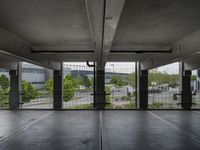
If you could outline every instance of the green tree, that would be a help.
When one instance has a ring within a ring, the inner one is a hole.
[[[124,85],[125,84],[121,77],[117,76],[112,76],[111,83],[116,85],[120,87]]]
[[[192,81],[196,81],[197,79],[196,75],[192,75],[191,78]]]
[[[82,77],[79,75],[77,75],[75,79],[77,84],[78,89],[80,89],[80,87],[82,84]]]
[[[135,87],[135,73],[132,73],[128,75],[128,84],[133,87]]]
[[[92,77],[90,78],[91,86],[94,84],[94,77]]]
[[[47,81],[46,80],[45,87],[44,85],[45,90],[49,92],[50,96],[53,96],[53,80],[51,79]]]
[[[35,89],[31,83],[24,80],[22,82],[22,102],[28,102],[33,99],[37,98],[39,94],[37,90]]]
[[[179,78],[180,77],[176,74],[168,74],[167,72],[163,72],[156,70],[158,69],[154,69],[150,71],[149,72],[149,76],[148,83],[150,86],[152,82],[156,82],[158,85],[165,84],[169,84],[169,86],[174,87],[178,86]]]
[[[8,78],[4,75],[2,74],[0,77],[0,85],[3,90],[5,90],[9,87],[10,83]]]
[[[84,85],[87,89],[88,88],[92,86],[92,83],[90,79],[86,76],[84,76],[82,80],[83,87]]]
[[[66,75],[68,76],[65,76],[63,84],[64,91],[64,95],[63,97],[64,101],[70,101],[73,97],[76,91],[77,91],[77,87],[78,85],[76,79],[75,79],[70,75]],[[48,80],[45,84],[45,89],[50,92],[50,93],[53,97],[53,80]]]
[[[64,101],[70,101],[72,99],[74,95],[77,90],[77,83],[75,79],[70,75],[67,75],[64,79],[64,98],[63,96]]]
[[[8,98],[9,100],[9,90],[11,89],[8,88],[4,90],[3,90],[1,86],[0,87],[0,107],[2,107],[7,106],[7,105],[9,101]]]
[[[112,92],[112,88],[109,86],[105,86],[105,90],[107,94],[111,94],[110,95],[106,95],[106,104],[107,102],[106,106],[109,108],[112,108],[113,107],[112,100],[112,96],[111,98]]]

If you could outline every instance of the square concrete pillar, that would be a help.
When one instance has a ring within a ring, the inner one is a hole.
[[[104,109],[106,105],[106,99],[105,84],[105,70],[97,70],[96,73],[96,85],[95,100],[95,108],[100,109]]]
[[[181,99],[181,105],[183,109],[191,109],[192,105],[192,98],[191,83],[191,70],[184,70],[184,64],[182,61],[179,65],[180,73],[180,82],[179,86],[181,87],[179,87]]]
[[[54,70],[53,73],[53,80],[54,80],[53,84],[54,82],[53,87],[54,89],[53,92],[54,90],[53,95],[53,108],[56,109],[62,109],[63,101],[63,79],[62,70]]]
[[[148,107],[148,70],[141,70],[140,68],[140,64],[138,67],[138,71],[136,72],[138,72],[137,76],[138,74],[137,80],[138,78],[137,87],[138,85],[137,92],[137,97],[140,110],[141,109],[147,109]]]
[[[18,65],[18,70],[11,70],[9,71],[10,79],[10,90],[9,101],[9,105],[10,109],[14,109],[14,110],[19,108],[21,99],[21,64]]]

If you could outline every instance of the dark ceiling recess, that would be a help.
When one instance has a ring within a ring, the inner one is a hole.
[[[159,53],[157,54],[162,53],[172,53],[172,49],[168,50],[111,50],[110,53],[134,53],[138,54],[145,53]]]
[[[33,50],[30,52],[35,53],[46,54],[50,54],[65,53],[93,53],[96,51],[92,50]],[[168,50],[110,50],[110,52],[111,54],[116,53],[116,54],[119,53],[134,53],[138,54],[147,53],[171,53],[172,51],[172,49]]]
[[[46,54],[50,54],[65,53],[93,53],[96,51],[92,50],[33,50],[30,52],[35,53]]]

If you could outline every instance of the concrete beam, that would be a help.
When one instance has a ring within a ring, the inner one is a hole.
[[[200,30],[198,30],[190,34],[179,40],[173,44],[171,45],[172,51],[172,53],[168,54],[160,54],[154,55],[150,57],[147,59],[142,60],[141,63],[142,70],[155,68],[160,66],[168,64],[174,62],[181,61],[200,51],[200,44],[199,40],[200,36]]]
[[[121,14],[124,6],[125,0],[117,0],[119,1],[113,0],[110,0],[106,1],[105,18],[104,25],[104,29],[103,46],[103,52],[104,58],[103,58],[106,62],[107,57],[109,54],[110,50],[112,46],[113,40],[118,26]]]
[[[96,57],[100,68],[104,68],[105,65],[103,61],[102,63],[102,54],[103,40],[104,22],[105,4],[105,0],[97,0],[99,1],[91,0],[85,0],[86,7],[87,11],[88,18],[90,29],[90,33],[93,40],[95,51]]]
[[[50,52],[46,53],[45,52],[43,53],[37,53],[41,55],[41,56],[48,57],[51,61],[60,62],[79,62],[94,61],[96,60],[96,55],[93,53],[84,53],[86,52],[82,53],[81,52],[79,53],[61,53],[63,52],[57,53],[48,53]]]
[[[3,68],[11,70],[17,70],[17,68],[19,60],[9,56],[5,55],[4,55],[0,53],[0,68]]]
[[[134,62],[132,61],[136,62],[136,61],[138,62],[144,59],[146,59],[150,57],[152,55],[150,54],[130,54],[130,53],[116,54],[118,53],[114,54],[110,53],[107,58],[107,62],[118,62],[116,61],[121,62]]]
[[[25,61],[39,65],[45,67],[52,69],[56,69],[60,68],[60,63],[53,61],[50,60],[52,59],[48,59],[48,56],[42,56],[38,54],[35,54],[31,53],[32,46],[28,43],[15,35],[7,31],[2,28],[0,28],[0,53],[5,54],[9,56],[13,57],[17,59]]]
[[[188,58],[183,61],[184,63],[184,69],[187,70],[192,70],[199,69],[200,67],[200,54],[196,54]]]

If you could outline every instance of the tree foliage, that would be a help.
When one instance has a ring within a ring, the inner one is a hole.
[[[45,90],[49,92],[50,96],[53,96],[53,80],[52,79],[47,81],[46,82],[44,86]]]
[[[72,99],[74,95],[77,90],[77,84],[76,80],[71,76],[73,75],[67,75],[66,77],[65,75],[64,82],[64,98],[63,96],[64,101],[68,101]]]
[[[158,85],[165,84],[169,84],[169,86],[174,87],[178,86],[179,80],[179,75],[177,74],[168,74],[167,72],[163,72],[156,70],[158,69],[152,69],[154,70],[150,70],[149,73],[148,78],[148,82],[149,86],[150,86],[152,82],[156,82]],[[132,73],[128,75],[128,84],[133,87],[135,87],[135,73]],[[192,76],[192,79],[195,80],[195,77]]]
[[[63,100],[67,102],[68,101],[70,101],[73,97],[75,93],[77,90],[78,85],[76,79],[75,79],[70,75],[66,75],[64,79],[63,85],[64,91],[63,90],[64,97],[63,95]],[[48,80],[45,84],[45,90],[49,91],[50,94],[53,95],[53,80],[51,79],[52,80]]]
[[[79,75],[76,76],[76,80],[77,86],[83,85],[82,84],[82,77]]]
[[[192,82],[193,81],[197,80],[197,76],[196,75],[192,75],[191,78]]]
[[[129,85],[133,87],[135,87],[135,73],[132,73],[128,75],[128,85]]]
[[[22,82],[22,102],[28,102],[33,99],[37,98],[39,94],[37,90],[35,89],[31,83],[24,80]]]
[[[82,80],[82,85],[87,88],[91,87],[92,85],[92,83],[90,79],[86,76],[84,76]]]
[[[121,77],[117,76],[112,76],[111,83],[116,85],[120,87],[124,85],[125,85],[125,84]]]
[[[2,74],[0,77],[0,85],[3,90],[7,90],[5,89],[9,88],[10,82],[8,78],[4,75]]]
[[[179,75],[177,74],[168,74],[167,72],[163,72],[159,71],[156,69],[149,71],[149,76],[148,83],[150,86],[152,82],[156,82],[158,85],[165,84],[169,84],[169,86],[174,87],[178,86],[179,80]]]
[[[10,87],[9,89],[10,82],[8,78],[4,75],[1,75],[0,78],[0,106],[3,107],[7,105],[9,100],[8,101],[9,97],[9,93]]]
[[[9,101],[9,89],[10,91],[9,86],[7,89],[3,90],[3,89],[0,85],[0,107],[2,107],[7,106],[7,105]]]

